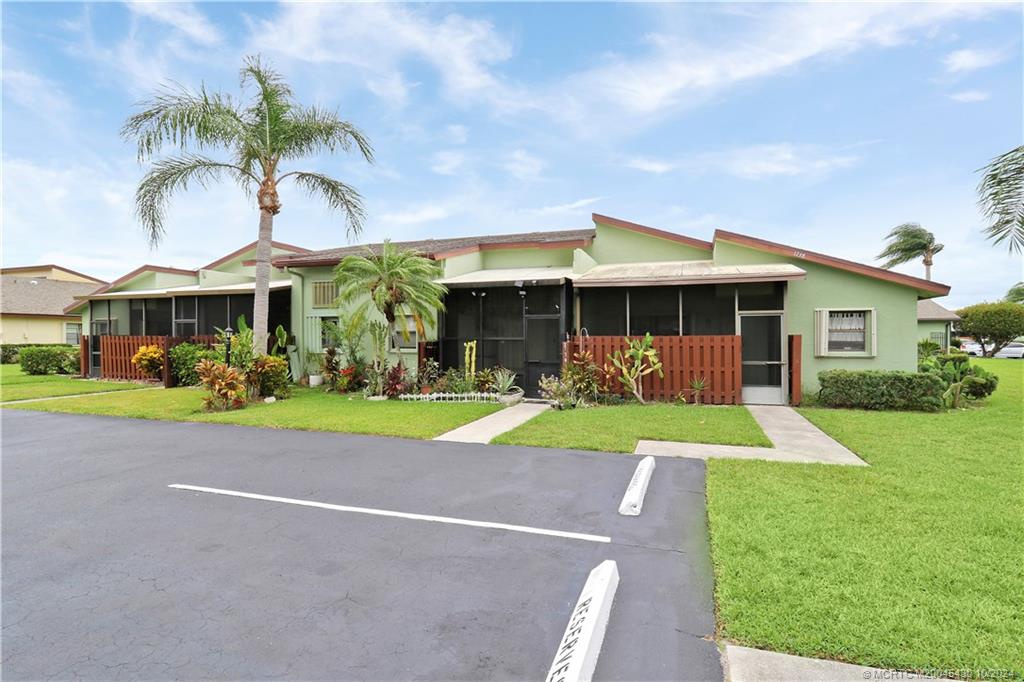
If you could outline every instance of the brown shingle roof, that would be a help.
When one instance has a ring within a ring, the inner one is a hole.
[[[64,308],[74,302],[74,297],[86,295],[96,289],[96,283],[54,280],[38,277],[25,277],[17,275],[5,275],[0,280],[0,313],[11,315],[48,315],[61,316],[65,315]]]
[[[507,248],[566,248],[586,245],[595,237],[596,229],[586,229],[463,237],[399,242],[393,242],[397,247],[416,251],[422,255],[434,258],[442,258],[474,251]],[[315,266],[336,264],[345,256],[365,253],[367,248],[379,254],[382,243],[366,244],[314,251],[304,254],[282,256],[272,259],[276,266]]]
[[[917,319],[920,321],[957,321],[961,319],[959,315],[947,309],[930,299],[926,299],[917,301]]]

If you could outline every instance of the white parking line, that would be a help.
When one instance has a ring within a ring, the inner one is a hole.
[[[427,521],[540,535],[558,537],[602,543],[610,543],[611,537],[508,524],[412,513],[325,503],[316,501],[282,497],[185,484],[170,484],[170,488],[259,500],[332,510],[423,521]]]

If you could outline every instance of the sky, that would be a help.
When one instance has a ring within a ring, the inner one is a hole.
[[[140,102],[169,82],[241,95],[238,73],[245,56],[259,54],[286,77],[301,102],[326,106],[361,128],[375,145],[376,164],[345,154],[311,158],[290,167],[329,173],[355,186],[363,195],[368,216],[359,242],[591,227],[591,211],[705,239],[718,227],[870,264],[891,228],[905,222],[921,222],[946,246],[935,260],[933,278],[953,286],[947,307],[999,299],[1022,275],[1022,260],[985,241],[976,200],[977,170],[991,158],[1022,143],[1022,11],[1020,3],[499,4],[185,3],[6,3],[2,4],[2,264],[8,266],[50,261],[111,280],[144,263],[195,268],[256,239],[258,213],[253,200],[231,184],[192,189],[176,197],[168,211],[166,239],[153,249],[133,214],[134,187],[147,169],[118,131]],[[311,249],[351,244],[343,218],[285,185],[274,238]],[[920,262],[896,268],[923,277]]]

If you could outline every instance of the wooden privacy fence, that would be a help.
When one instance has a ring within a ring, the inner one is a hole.
[[[172,387],[175,381],[170,366],[168,350],[182,343],[192,343],[211,347],[218,339],[213,335],[199,335],[187,337],[179,337],[152,335],[118,336],[105,335],[100,337],[100,378],[105,379],[138,380],[149,379],[130,361],[141,346],[148,345],[157,345],[163,352],[163,367],[161,379],[166,387]],[[81,376],[88,376],[90,368],[89,336],[82,336],[80,343]]]
[[[702,402],[713,404],[740,404],[742,400],[742,372],[741,337],[732,335],[709,336],[653,336],[653,342],[662,363],[663,378],[653,373],[644,378],[642,383],[645,399],[660,400],[675,400],[681,391],[692,402],[691,379],[704,377],[706,387],[702,394]],[[591,352],[598,367],[610,363],[608,356],[618,350],[626,351],[627,343],[622,336],[579,336],[564,343],[564,361],[569,361],[575,352]],[[621,387],[616,380],[616,390],[621,392]]]

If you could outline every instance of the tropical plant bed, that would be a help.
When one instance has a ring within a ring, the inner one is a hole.
[[[937,413],[889,412],[803,408],[800,413],[870,463],[870,468],[723,460],[708,462],[707,496],[720,632],[725,639],[755,647],[886,668],[956,670],[1004,670],[1010,678],[1024,677],[1024,535],[1020,532],[1024,511],[1024,458],[1021,454],[1021,425],[1024,421],[1023,373],[997,360],[976,360],[979,365],[1000,375],[999,389],[978,407]]]
[[[111,391],[122,391],[142,388],[146,388],[148,384],[133,382],[98,381],[63,375],[26,375],[21,367],[15,364],[0,365],[0,398],[2,402]]]
[[[632,453],[640,439],[768,447],[772,445],[745,407],[737,406],[703,406],[649,403],[645,405],[631,404],[547,411],[518,427],[494,439],[492,443]]]
[[[135,395],[111,394],[6,406],[18,409],[178,421],[236,424],[272,428],[341,432],[428,439],[499,410],[501,406],[493,403],[423,403],[392,400],[377,402],[368,401],[357,395],[349,396],[327,393],[321,390],[297,388],[291,398],[271,403],[253,403],[242,409],[219,412],[204,412],[202,406],[204,391],[197,388],[175,388],[140,393]]]

